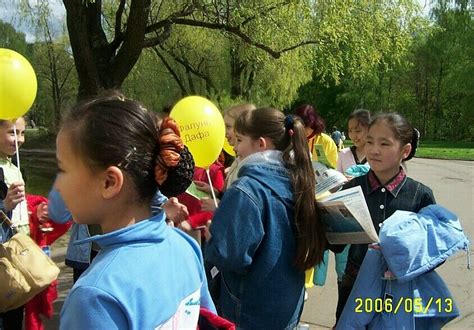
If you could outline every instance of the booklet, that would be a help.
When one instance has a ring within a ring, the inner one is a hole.
[[[210,198],[210,195],[198,189],[194,182],[192,182],[185,192],[186,193],[191,196],[199,200],[206,198]]]
[[[332,168],[332,167],[326,155],[322,144],[315,144],[314,143],[312,156],[317,158],[312,160],[315,161],[317,161],[321,163],[330,168]]]
[[[313,161],[312,164],[316,179],[316,198],[320,198],[327,192],[334,192],[340,189],[344,183],[348,181],[346,177],[343,174],[336,170],[329,168],[325,165],[317,161]]]
[[[373,224],[361,187],[357,186],[346,190],[339,191],[316,201],[321,211],[322,220],[326,227],[326,236],[330,244],[365,244],[379,242],[378,236]]]

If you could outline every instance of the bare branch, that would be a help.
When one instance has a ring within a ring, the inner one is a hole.
[[[241,24],[243,26],[247,24],[251,21],[255,19],[256,17],[261,16],[267,14],[272,11],[283,6],[288,4],[288,2],[282,2],[267,8],[266,9],[264,5],[260,8],[255,10],[256,14],[245,19]]]
[[[162,43],[167,39],[168,39],[170,35],[172,30],[172,26],[171,22],[167,21],[164,27],[163,31],[159,34],[157,32],[157,36],[153,38],[149,38],[144,40],[144,44],[143,46],[144,48],[151,47],[158,45]]]
[[[146,30],[146,34],[154,32],[160,29],[169,24],[172,20],[180,17],[184,17],[188,16],[192,14],[196,8],[194,4],[191,4],[181,10],[170,15],[166,18],[160,21],[153,24],[147,26]]]
[[[276,59],[280,58],[283,53],[287,52],[305,45],[314,44],[318,44],[319,42],[315,40],[309,40],[301,42],[297,44],[278,51],[273,49],[270,47],[254,40],[248,35],[242,31],[239,27],[226,25],[227,24],[212,23],[183,18],[172,19],[172,23],[191,26],[197,26],[210,29],[217,29],[226,31],[238,37],[242,40],[248,44],[252,45],[266,52],[271,56]]]
[[[161,55],[157,48],[156,47],[152,47],[153,50],[160,59],[169,72],[173,77],[177,83],[180,89],[181,89],[182,95],[186,95],[187,93],[185,86],[183,84],[179,78],[178,74],[173,70],[171,66],[166,60],[162,54]]]
[[[111,44],[115,44],[120,37],[121,39],[121,31],[122,21],[122,17],[126,2],[126,0],[120,0],[120,3],[118,8],[116,12],[115,19],[115,34],[114,39]]]
[[[276,59],[277,59],[281,56],[280,52],[276,51],[265,45],[256,41],[252,40],[248,35],[243,32],[237,27],[230,26],[225,24],[204,22],[190,19],[182,18],[177,18],[172,20],[173,23],[178,24],[192,26],[197,26],[206,28],[211,29],[218,29],[226,31],[231,33],[238,37],[248,44],[252,45],[258,48],[263,50]]]
[[[198,70],[192,67],[189,63],[175,55],[171,52],[167,50],[162,46],[160,46],[160,48],[167,52],[173,59],[185,67],[188,71],[192,73],[198,77],[204,80],[209,86],[215,90],[216,89],[209,76],[205,75]]]
[[[280,54],[287,52],[305,45],[316,44],[320,43],[318,42],[320,41],[313,40],[310,40],[301,42],[300,43],[287,48],[285,48],[279,51]]]

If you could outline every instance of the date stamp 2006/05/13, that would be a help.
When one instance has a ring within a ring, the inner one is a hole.
[[[431,311],[450,313],[453,311],[453,302],[452,298],[439,298],[431,297],[427,300],[424,301],[421,297],[412,298],[408,297],[399,297],[396,302],[391,295],[386,294],[384,298],[355,298],[356,305],[354,311],[357,313],[369,313],[373,312],[382,313],[382,312],[395,314],[399,312],[410,313],[425,314]]]

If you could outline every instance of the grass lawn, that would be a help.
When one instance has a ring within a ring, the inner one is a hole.
[[[474,142],[444,142],[446,141],[436,142],[428,141],[421,143],[416,153],[416,157],[425,158],[447,159],[456,160],[474,160]]]

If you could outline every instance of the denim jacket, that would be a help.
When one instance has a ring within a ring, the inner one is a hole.
[[[383,221],[392,215],[395,211],[400,210],[417,212],[424,207],[436,203],[431,189],[424,185],[406,176],[402,169],[394,178],[384,185],[380,184],[373,171],[371,169],[366,175],[358,177],[348,182],[344,187],[344,189],[356,186],[361,186],[375,228],[378,234],[381,225]],[[346,274],[355,277],[348,269],[358,269],[361,265],[368,248],[368,244],[353,244],[350,248],[348,258],[348,267],[346,267]]]
[[[272,150],[253,154],[244,159],[240,164],[239,177],[226,192],[215,214],[210,228],[211,236],[205,251],[205,258],[219,269],[222,273],[220,302],[223,317],[233,321],[239,329],[279,329],[290,328],[296,325],[303,305],[304,282],[304,272],[297,270],[293,265],[296,251],[293,191],[288,172],[282,163],[281,152]]]
[[[88,238],[90,235],[87,225],[74,223],[71,230],[69,243],[67,248],[65,264],[73,268],[80,269],[86,269],[89,265],[91,261],[90,258],[91,254],[92,244],[72,244],[74,242]],[[61,224],[72,220],[72,215],[71,215],[58,191],[53,187],[48,196],[48,211],[50,219],[55,222]],[[159,206],[163,204],[167,199],[167,198],[161,194],[158,189],[157,192],[152,201],[152,213],[156,213],[160,210]]]

